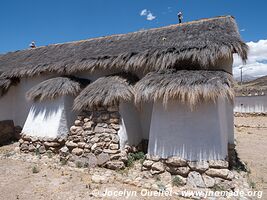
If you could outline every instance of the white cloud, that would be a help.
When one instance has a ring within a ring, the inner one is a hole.
[[[246,65],[243,65],[243,64],[240,58],[236,55],[234,55],[234,67],[233,72],[235,77],[239,77],[240,75],[240,69],[239,69],[242,65],[244,68],[244,75],[248,75],[256,77],[264,76],[267,75],[267,40],[260,40],[257,42],[248,42],[247,45],[249,46],[249,50],[248,59]]]
[[[156,16],[153,15],[152,12],[146,9],[144,9],[140,12],[140,16],[146,16],[146,19],[150,21],[156,19]]]
[[[144,16],[148,15],[148,10],[147,9],[143,9],[140,13],[140,16]]]
[[[149,20],[150,21],[155,19],[157,17],[155,16],[151,13],[150,12],[147,16],[147,20]]]

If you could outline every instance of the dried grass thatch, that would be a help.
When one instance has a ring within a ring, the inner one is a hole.
[[[0,97],[7,93],[10,87],[13,86],[15,86],[21,81],[17,78],[0,78]]]
[[[57,78],[52,78],[44,81],[30,89],[26,94],[26,98],[29,100],[37,101],[50,100],[57,98],[61,96],[68,95],[76,96],[89,82],[89,80],[84,79],[80,79],[73,77],[55,77]]]
[[[132,85],[137,81],[137,78],[131,75],[127,75],[117,74],[119,75],[114,75],[100,78],[90,84],[78,95],[74,101],[74,107],[73,105],[74,110],[83,110],[89,108],[100,106],[105,106],[114,105],[122,101],[130,101],[134,99],[134,90]]]
[[[207,71],[203,70],[197,71],[191,71],[183,70],[179,71],[171,70],[165,70],[167,71],[151,72],[149,73],[135,85],[136,96],[135,97],[135,101],[137,104],[146,101],[155,101],[162,100],[165,107],[169,99],[177,99],[182,102],[189,105],[192,109],[198,103],[204,101],[216,101],[220,97],[227,98],[232,101],[234,97],[234,92],[232,86],[233,81],[231,75],[225,72],[221,71]]]
[[[247,58],[248,46],[241,40],[235,20],[230,16],[225,16],[179,24],[148,30],[144,30],[133,33],[117,35],[61,44],[52,45],[9,53],[0,56],[0,71],[4,71],[3,75],[9,77],[14,77],[33,76],[45,72],[51,72],[65,75],[80,71],[88,70],[92,72],[97,69],[118,69],[124,71],[133,72],[142,70],[146,72],[155,71],[168,68],[187,69],[212,69],[218,59],[231,57],[233,53],[239,54],[244,62]]]

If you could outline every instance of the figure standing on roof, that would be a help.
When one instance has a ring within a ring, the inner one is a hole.
[[[29,46],[31,48],[36,48],[35,42],[33,40]]]
[[[179,23],[182,23],[183,15],[181,11],[180,12],[179,11],[177,15],[178,17]]]

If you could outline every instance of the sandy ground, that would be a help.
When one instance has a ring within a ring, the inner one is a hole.
[[[49,164],[45,164],[38,162],[38,157],[36,162],[29,162],[26,160],[18,160],[10,159],[9,155],[14,149],[17,144],[7,145],[9,146],[0,147],[0,154],[7,156],[4,158],[0,159],[0,200],[5,199],[14,200],[12,199],[32,200],[39,199],[52,200],[62,199],[66,200],[81,199],[126,199],[123,197],[103,198],[97,198],[91,193],[94,191],[104,192],[106,188],[111,191],[120,190],[137,191],[138,196],[129,198],[130,199],[138,200],[147,199],[180,199],[182,198],[143,197],[139,196],[140,188],[133,186],[124,184],[117,181],[111,183],[101,184],[92,184],[88,170],[89,169],[75,169],[68,167],[63,167]],[[236,134],[237,150],[241,160],[248,164],[248,166],[251,172],[249,175],[251,186],[255,186],[255,190],[263,190],[265,194],[264,194],[262,199],[267,199],[267,169],[267,147],[266,143],[267,139],[267,117],[235,117],[235,123],[236,127],[235,130]],[[38,173],[33,173],[33,168],[36,167]]]
[[[267,116],[263,117],[257,116],[259,117],[235,117],[235,134],[237,145],[237,150],[238,154],[242,161],[243,161],[248,165],[250,172],[249,177],[249,181],[251,186],[255,186],[257,190],[263,190],[263,199],[267,199]]]

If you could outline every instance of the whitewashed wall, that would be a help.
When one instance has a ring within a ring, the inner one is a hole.
[[[24,126],[22,132],[23,133],[30,136],[43,137],[50,138],[63,137],[67,136],[70,127],[73,123],[75,117],[75,113],[72,113],[72,109],[70,105],[72,105],[73,99],[72,97],[63,97],[50,101],[50,100],[39,102],[33,103]]]
[[[124,144],[134,145],[138,145],[142,140],[143,139],[142,135],[142,131],[139,118],[139,114],[136,108],[133,103],[134,102],[122,102],[119,107],[119,111],[121,116],[121,125],[118,134],[120,138],[120,144],[122,149],[126,145]]]
[[[263,96],[239,96],[235,98],[235,101],[234,112],[247,113],[267,113],[267,95]]]
[[[139,114],[140,122],[142,130],[143,139],[147,139],[147,140],[149,139],[149,135],[151,120],[152,113],[153,107],[153,103],[151,103],[145,102],[147,103],[142,103],[141,109],[140,107],[139,110]]]
[[[175,101],[170,101],[166,110],[160,102],[154,103],[151,122],[149,141],[148,153],[152,155],[158,155],[161,157],[165,158],[176,155],[184,158],[188,160],[202,160],[221,159],[225,159],[227,155],[227,150],[228,140],[232,140],[233,134],[233,121],[229,122],[226,118],[231,117],[232,113],[227,111],[231,108],[231,103],[219,100],[217,104],[211,102],[199,105],[193,112],[187,106]],[[231,133],[227,132],[231,131]]]
[[[4,96],[0,98],[0,120],[6,120],[8,119],[13,120],[15,125],[23,126],[27,117],[28,114],[31,106],[31,102],[27,101],[25,97],[26,92],[34,86],[43,81],[51,77],[52,76],[46,75],[48,76],[40,76],[32,78],[23,78],[17,86],[12,86],[9,90]]]

